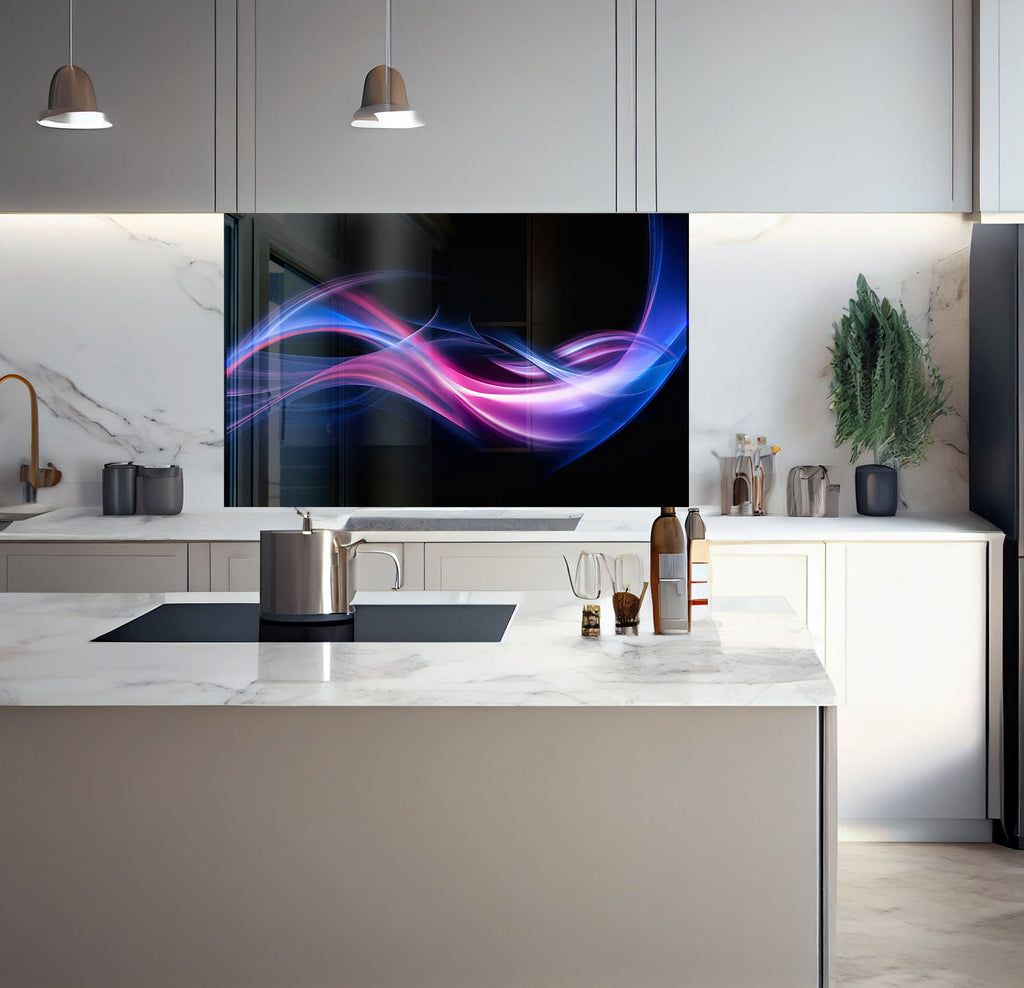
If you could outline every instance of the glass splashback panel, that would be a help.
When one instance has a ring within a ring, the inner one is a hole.
[[[377,506],[600,506],[686,503],[688,400],[688,223],[686,214],[318,214],[314,216],[232,216],[230,298],[226,367],[227,499],[229,504]]]

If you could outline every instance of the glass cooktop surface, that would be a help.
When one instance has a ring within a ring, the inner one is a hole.
[[[166,603],[94,639],[98,642],[199,642],[213,643],[274,641],[295,642],[500,642],[515,609],[515,604],[409,604],[359,605],[353,615],[319,616],[292,621],[266,621],[260,619],[258,603],[206,602],[202,603]]]

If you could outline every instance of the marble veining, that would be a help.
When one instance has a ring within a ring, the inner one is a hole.
[[[0,293],[6,317],[0,335],[0,371],[24,373],[41,390],[41,454],[66,472],[62,484],[39,494],[44,502],[63,506],[99,504],[101,463],[130,456],[149,463],[176,460],[185,468],[185,511],[213,511],[223,504],[223,218],[219,215],[8,215],[0,217]],[[690,229],[691,334],[689,499],[696,504],[718,504],[718,464],[711,453],[730,454],[737,430],[766,435],[781,446],[780,482],[793,464],[825,462],[842,486],[842,510],[853,512],[852,467],[832,443],[833,423],[826,407],[830,331],[861,269],[880,293],[904,298],[915,329],[934,335],[936,355],[953,391],[954,414],[941,421],[927,464],[903,472],[903,495],[912,511],[966,509],[965,394],[967,324],[964,270],[971,225],[958,215],[903,215],[693,214]],[[24,399],[13,391],[0,397],[0,505],[18,500],[16,465],[27,457]],[[784,512],[784,484],[779,482],[769,500],[770,511]]]
[[[965,247],[906,280],[901,288],[910,323],[922,338],[930,340],[933,356],[945,379],[948,413],[937,420],[934,427],[935,442],[929,447],[925,468],[907,468],[901,472],[901,499],[911,508],[927,505],[937,510],[966,510],[969,505],[968,412],[969,396],[969,361],[967,328],[969,321],[969,248]]]
[[[223,218],[218,215],[122,215],[0,216],[0,296],[4,304],[6,332],[0,331],[0,372],[13,371],[26,376],[37,388],[40,406],[40,452],[43,463],[51,459],[65,474],[59,486],[40,491],[40,500],[55,505],[99,505],[102,463],[130,459],[144,463],[178,462],[184,469],[186,506],[217,507],[223,500]],[[16,464],[27,459],[27,415],[19,395],[0,395],[0,504],[18,500]]]
[[[719,456],[732,456],[737,432],[764,436],[781,447],[776,484],[768,500],[769,512],[785,513],[785,479],[792,466],[821,463],[828,466],[831,480],[840,484],[840,512],[854,512],[854,464],[849,463],[849,447],[834,447],[834,416],[828,409],[832,328],[854,291],[859,271],[879,294],[904,301],[912,327],[923,336],[931,336],[939,369],[948,379],[953,414],[939,420],[926,463],[907,467],[901,474],[901,492],[909,511],[966,511],[968,504],[966,440],[968,311],[966,263],[971,225],[958,215],[692,214],[691,219],[690,487],[689,500],[699,503],[719,502]]]
[[[714,619],[696,623],[692,636],[615,636],[608,605],[603,636],[584,640],[580,635],[580,603],[567,594],[535,593],[462,592],[443,596],[457,602],[519,602],[519,608],[502,643],[192,644],[154,643],[96,643],[89,640],[166,601],[257,600],[254,594],[79,595],[0,594],[0,619],[6,631],[0,650],[0,696],[7,705],[215,705],[436,706],[724,705],[811,706],[835,704],[835,692],[807,632],[783,602],[767,612],[762,597],[755,603],[723,598],[717,605]],[[415,591],[392,596],[415,602]]]

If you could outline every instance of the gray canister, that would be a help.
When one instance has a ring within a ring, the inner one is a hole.
[[[172,515],[181,512],[183,503],[183,480],[181,467],[176,465],[138,467],[136,507],[137,514]]]
[[[133,515],[136,509],[137,466],[130,462],[105,463],[102,473],[102,506],[104,515]]]

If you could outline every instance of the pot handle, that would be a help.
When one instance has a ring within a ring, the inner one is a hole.
[[[397,554],[389,550],[376,550],[366,550],[358,555],[367,554],[382,554],[390,557],[395,565],[395,580],[391,590],[399,590],[402,583],[402,579],[401,564]]]
[[[339,539],[338,535],[334,535],[332,540],[335,552],[339,554],[345,553],[349,550],[354,550],[355,547],[365,542],[365,539],[360,539],[350,543],[343,542]]]
[[[401,588],[402,580],[401,564],[399,558],[393,551],[387,550],[371,550],[373,549],[358,554],[381,554],[389,556],[395,564],[396,575],[392,590],[397,590]],[[354,542],[348,543],[342,543],[336,535],[333,539],[333,545],[336,552],[340,554],[352,550],[354,555],[357,546],[366,542],[366,539],[360,539]]]

